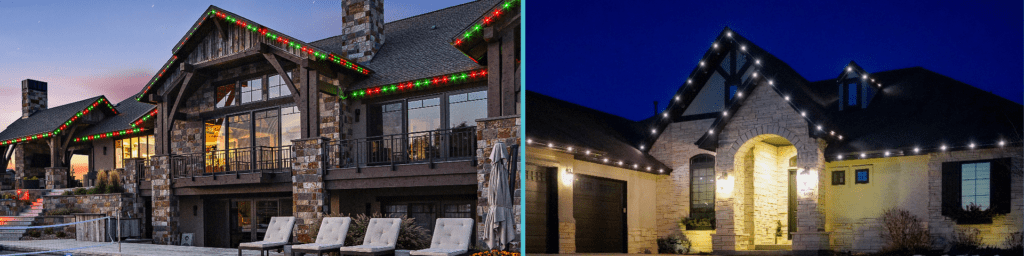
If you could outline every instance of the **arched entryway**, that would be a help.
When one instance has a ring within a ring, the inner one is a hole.
[[[797,150],[793,143],[781,136],[772,134],[764,134],[750,139],[741,145],[734,157],[735,199],[741,209],[737,213],[736,230],[745,230],[745,244],[752,245],[746,249],[788,249],[791,244],[790,226],[795,226],[796,199]]]

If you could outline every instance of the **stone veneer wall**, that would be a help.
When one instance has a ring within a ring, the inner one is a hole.
[[[718,228],[713,242],[715,251],[730,251],[751,249],[751,236],[753,231],[745,226],[746,201],[743,196],[746,191],[744,185],[750,182],[738,173],[741,169],[737,168],[744,165],[743,159],[736,157],[745,155],[750,147],[749,141],[759,141],[756,137],[767,134],[778,135],[790,141],[798,151],[798,167],[811,170],[807,179],[818,178],[810,187],[801,191],[798,197],[798,232],[794,234],[793,249],[797,251],[815,251],[828,248],[827,233],[824,233],[824,216],[822,203],[819,199],[818,189],[820,181],[824,180],[824,144],[810,137],[807,122],[775,92],[768,85],[761,85],[754,89],[722,131],[718,132],[719,147],[717,149],[716,178],[728,173],[735,180],[731,197],[716,197],[716,216]]]
[[[559,253],[576,253],[575,234],[575,222],[559,222],[558,226],[559,228]]]
[[[697,253],[712,253],[712,236],[716,232],[713,230],[681,230],[682,238],[687,240],[690,242],[691,246],[688,253],[690,254]]]
[[[294,227],[295,237],[300,242],[308,243],[312,242],[310,231],[315,221],[323,217],[324,203],[324,182],[322,169],[323,153],[325,138],[311,138],[307,139],[294,140],[292,149],[294,153],[292,194],[294,203],[293,214],[296,218]]]
[[[151,160],[150,172],[152,180],[152,211],[153,244],[177,244],[179,232],[178,229],[179,213],[178,208],[178,198],[173,193],[171,185],[172,180],[170,168],[170,156],[167,155],[153,156]]]
[[[657,253],[657,232],[655,228],[629,228],[627,235],[628,240],[627,245],[631,253],[647,253],[648,251],[652,253]]]
[[[384,25],[384,18],[383,1],[377,0],[343,0],[342,6],[344,14],[343,19],[343,52],[352,62],[361,63],[371,60],[376,52],[381,48],[385,40]]]
[[[39,167],[30,167],[30,166],[26,159],[29,155],[36,154],[49,154],[49,149],[46,144],[34,143],[20,143],[15,146],[15,152],[13,157],[15,159],[15,188],[22,189],[20,180],[26,177],[37,177],[41,179],[45,179],[45,168]],[[45,184],[40,183],[42,188]]]
[[[478,172],[477,233],[477,245],[483,245],[483,238],[486,231],[483,224],[487,212],[490,206],[489,202],[483,191],[488,187],[489,175],[491,167],[491,161],[489,158],[494,146],[498,142],[504,142],[507,151],[511,146],[520,143],[520,118],[517,116],[504,116],[506,117],[487,118],[477,120],[477,150]],[[518,245],[522,242],[518,239],[521,232],[521,201],[518,195],[521,194],[521,189],[517,187],[513,195],[513,212],[515,212],[516,234],[515,244],[516,248],[513,250],[518,250]],[[509,180],[513,184],[521,184],[518,174],[514,180]],[[524,171],[520,162],[519,172]],[[513,152],[509,151],[509,155]]]
[[[0,200],[0,216],[16,216],[29,206],[29,203],[20,200],[10,199]]]
[[[694,144],[712,123],[715,119],[705,119],[674,123],[670,124],[662,133],[651,149],[650,154],[673,169],[670,175],[657,181],[657,225],[658,237],[666,237],[670,235],[680,235],[678,224],[682,217],[689,217],[690,191],[690,159],[695,156],[701,154],[715,155],[715,152],[700,149]]]
[[[927,225],[932,237],[939,237],[943,239],[933,239],[933,248],[944,248],[942,241],[948,242],[952,240],[952,236],[957,228],[977,228],[981,233],[983,246],[1003,247],[1004,240],[1013,232],[1021,232],[1024,228],[1024,189],[1021,179],[1024,174],[1024,157],[1021,153],[1021,147],[986,149],[937,153],[931,153],[928,165],[928,176],[929,184]],[[1011,213],[994,217],[992,224],[961,225],[941,214],[942,202],[942,163],[950,162],[994,159],[999,158],[1011,158],[1012,165],[1011,198]]]
[[[46,167],[45,170],[45,189],[61,189],[66,187],[68,180],[68,174],[69,168],[63,167],[51,168],[53,167]]]
[[[43,196],[44,209],[51,210],[61,208],[70,208],[79,209],[86,213],[104,214],[110,216],[117,216],[119,204],[120,203],[122,218],[135,218],[140,216],[140,213],[135,211],[136,207],[133,194],[123,193],[113,193],[111,194],[77,195]]]

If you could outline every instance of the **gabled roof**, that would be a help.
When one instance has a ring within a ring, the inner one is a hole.
[[[57,135],[73,125],[80,115],[99,110],[111,115],[116,115],[118,112],[103,95],[39,111],[27,118],[16,120],[0,133],[0,144],[5,145],[22,141],[27,138],[38,135],[35,139]]]
[[[771,86],[776,93],[789,98],[787,103],[797,111],[803,114],[810,127],[822,126],[828,128],[826,113],[821,106],[835,99],[819,96],[813,93],[810,83],[787,64],[733,31],[726,27],[720,34],[701,60],[696,64],[687,81],[678,89],[669,106],[662,115],[646,119],[646,138],[633,147],[647,146],[642,149],[647,152],[660,135],[673,121],[674,117],[682,114],[703,88],[713,72],[712,67],[716,67],[731,50],[746,55],[754,62],[751,66],[756,75],[737,88],[737,92],[747,95],[757,86]],[[732,115],[719,115],[696,143],[699,147],[706,150],[714,150],[718,145],[717,134],[730,119]],[[726,111],[733,114],[748,97],[738,96],[726,102]],[[812,136],[822,135],[821,131],[811,130]]]
[[[650,155],[633,147],[637,143],[644,137],[642,133],[642,124],[620,117],[527,90],[526,95],[526,112],[529,116],[526,128],[526,138],[536,146],[547,147],[546,143],[552,143],[552,148],[564,149],[569,152],[568,147],[572,147],[577,159],[616,166],[619,160],[623,162],[622,168],[631,169],[633,164],[638,164],[638,171],[654,173],[664,169],[666,173],[672,172],[670,168]],[[604,163],[603,158],[608,158],[610,162]],[[652,167],[652,171],[646,171],[647,166]],[[586,150],[591,150],[591,154],[585,154]]]
[[[358,74],[367,75],[372,74],[374,71],[352,62],[342,57],[344,55],[331,52],[266,27],[233,13],[224,10],[216,6],[211,5],[172,49],[172,57],[161,67],[161,71],[154,75],[148,83],[143,91],[136,99],[140,101],[146,101],[145,96],[153,92],[163,79],[170,79],[172,76],[164,76],[168,69],[172,70],[185,60],[184,56],[196,46],[205,34],[216,33],[218,26],[237,26],[251,33],[259,35],[260,40],[271,46],[297,52],[300,58],[308,58],[314,61],[325,61],[339,65]],[[214,24],[215,21],[224,21],[224,25]]]
[[[888,150],[892,156],[914,154],[913,148],[918,148],[923,152],[939,151],[944,144],[948,150],[967,149],[972,142],[977,147],[997,147],[1000,140],[1008,145],[1020,145],[1024,120],[1024,106],[964,83],[920,67],[909,68],[873,73],[868,75],[882,85],[881,91],[875,95],[868,107],[857,111],[841,111],[830,109],[830,116],[838,129],[847,137],[843,140],[830,143],[825,152],[827,159],[834,159],[840,154],[858,155],[864,153],[882,155]]]
[[[458,34],[478,17],[500,2],[499,0],[480,0],[459,5],[424,14],[386,23],[384,27],[384,43],[371,60],[361,64],[375,71],[375,74],[364,80],[355,83],[348,89],[363,89],[376,86],[392,84],[446,74],[468,71],[479,68],[478,64],[450,44],[449,39],[454,35]],[[343,34],[315,41],[311,45],[335,52],[342,52]]]
[[[117,115],[105,119],[94,125],[80,131],[76,137],[78,137],[111,132],[133,128],[132,123],[156,108],[156,106],[148,103],[138,102],[133,96],[121,101],[114,106],[120,111]]]

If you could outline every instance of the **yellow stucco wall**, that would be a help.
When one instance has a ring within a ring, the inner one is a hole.
[[[621,168],[575,160],[572,155],[562,152],[536,147],[530,147],[527,151],[526,161],[528,165],[554,167],[558,168],[558,210],[559,222],[565,224],[559,226],[574,227],[573,210],[573,187],[562,180],[567,169],[572,169],[576,175],[584,175],[626,181],[628,249],[630,253],[642,252],[646,250],[657,252],[656,211],[656,185],[658,180],[668,177],[664,175],[657,175]],[[560,230],[560,252],[567,253],[575,252],[574,240],[575,231]]]

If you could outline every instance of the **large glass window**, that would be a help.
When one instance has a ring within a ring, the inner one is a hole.
[[[264,100],[263,99],[263,92],[262,79],[258,78],[243,82],[241,85],[241,89],[242,93],[241,102],[243,104],[260,101]]]
[[[236,85],[232,83],[232,84],[223,85],[216,87],[216,107],[218,108],[232,106],[237,105],[236,98],[237,98]]]
[[[409,101],[407,105],[408,113],[408,132],[411,133],[435,130],[439,129],[441,124],[441,115],[440,98],[430,98],[426,99]]]
[[[301,129],[300,122],[300,113],[297,107],[293,106],[291,107],[286,107],[281,109],[281,145],[287,146],[288,145],[292,145],[292,141],[300,138]]]
[[[982,210],[989,209],[991,196],[990,192],[991,178],[991,162],[980,162],[976,163],[962,164],[961,167],[961,199],[962,207],[965,209],[972,205],[976,206]]]
[[[714,218],[715,191],[714,170],[714,156],[702,154],[691,158],[690,164],[690,218]]]
[[[402,112],[402,103],[393,103],[385,104],[382,108],[382,113],[381,117],[382,125],[382,135],[402,134],[402,130],[403,119]]]
[[[291,95],[291,92],[285,80],[281,76],[277,75],[273,75],[268,78],[268,98],[272,99],[283,96],[287,96]],[[286,76],[291,77],[291,72],[288,72]]]
[[[476,119],[487,118],[487,91],[472,92],[449,95],[448,99],[449,109],[449,128],[461,128],[465,127],[476,126]]]
[[[256,146],[271,147],[276,147],[280,145],[280,136],[279,132],[281,127],[280,123],[279,110],[277,109],[274,109],[255,113],[255,142]]]
[[[148,158],[155,153],[155,143],[153,134],[148,136],[143,136],[119,139],[114,141],[115,149],[115,168],[124,168],[124,160],[132,158]]]

